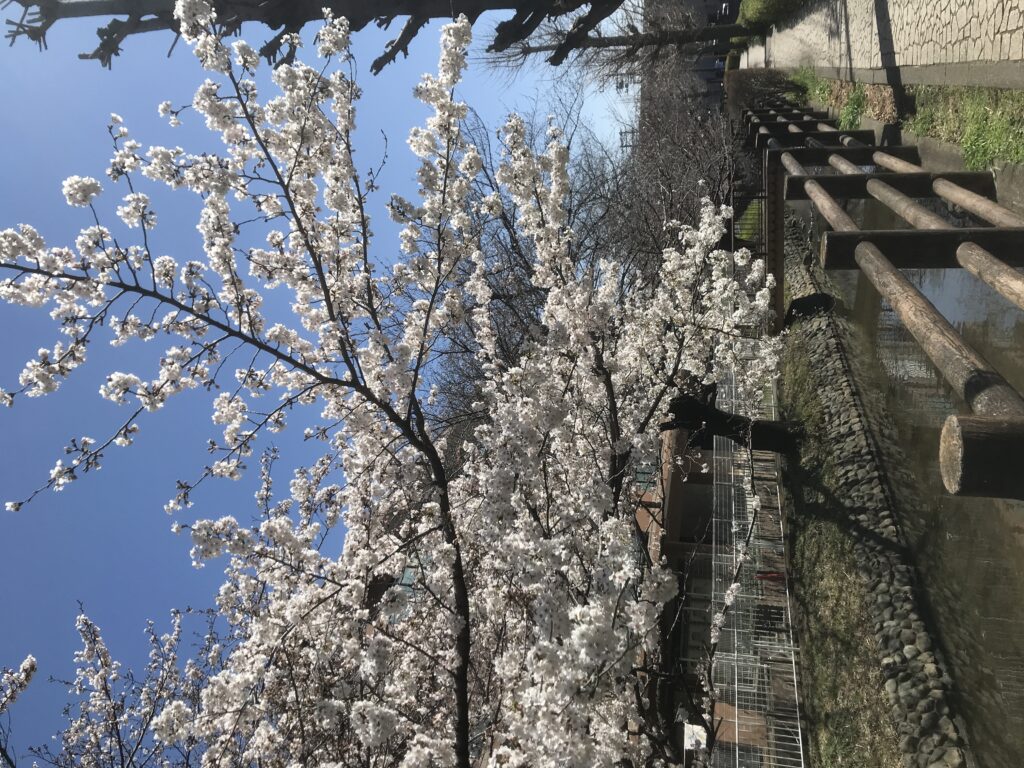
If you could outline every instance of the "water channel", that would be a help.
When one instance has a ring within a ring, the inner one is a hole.
[[[863,387],[884,393],[888,412],[895,419],[901,451],[888,458],[902,479],[898,493],[904,534],[924,584],[927,611],[955,682],[957,710],[964,720],[978,768],[1001,768],[1024,765],[1024,502],[975,498],[956,499],[945,493],[938,471],[939,433],[947,414],[967,410],[955,400],[939,375],[887,304],[860,273],[848,271],[829,273],[841,296],[847,312],[875,350],[874,359],[861,361],[871,381],[860,382]],[[1024,314],[964,270],[913,270],[905,273],[965,337],[1018,391],[1024,392]],[[904,226],[878,203],[850,203],[848,210],[864,228],[898,228]],[[930,203],[938,211],[950,213],[941,203]]]

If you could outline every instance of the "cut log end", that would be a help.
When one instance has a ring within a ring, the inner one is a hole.
[[[943,484],[950,495],[1024,499],[1024,435],[1024,420],[997,419],[965,415],[953,415],[947,418],[941,434],[939,460]]]

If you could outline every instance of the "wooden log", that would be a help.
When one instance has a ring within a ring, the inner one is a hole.
[[[773,118],[781,112],[779,110],[763,109],[748,109],[743,112],[743,117],[766,117]],[[829,119],[828,111],[818,110],[792,110],[790,114],[798,113],[807,117],[819,119]]]
[[[919,165],[915,165],[914,162],[909,162],[905,159],[894,156],[886,147],[886,151],[875,151],[872,155],[873,162],[880,167],[884,167],[896,172],[918,172],[924,169]]]
[[[994,186],[991,193],[975,189],[971,190],[950,177],[941,177],[934,180],[933,189],[942,198],[997,226],[1010,227],[1024,227],[1024,217],[994,201],[995,193]],[[923,170],[920,166],[906,160],[895,157],[888,153],[879,151],[874,153],[873,157],[877,165],[901,173],[915,173]]]
[[[865,186],[870,195],[884,204],[913,226],[920,229],[955,229],[953,225],[937,214],[930,211],[886,183],[875,180],[869,180]]]
[[[857,225],[836,200],[816,182],[810,181],[804,185],[805,193],[812,202],[817,210],[825,219],[834,230],[841,232],[858,232]],[[822,263],[825,264],[824,238],[822,244]]]
[[[1007,227],[1024,227],[1024,217],[1000,205],[988,197],[995,197],[995,189],[990,195],[977,189],[968,189],[966,185],[960,184],[953,179],[946,180],[939,179],[934,182],[933,187],[939,196],[959,206],[996,226]]]
[[[955,252],[959,264],[970,273],[987,284],[1018,308],[1024,309],[1024,275],[1009,266],[1004,260],[998,259],[975,242],[968,242],[959,246]]]
[[[797,134],[793,134],[786,132],[779,132],[772,136],[783,145],[795,147],[802,145],[806,138],[814,138],[826,144],[836,146],[840,145],[840,135],[847,135],[836,132],[814,131],[804,131]],[[852,131],[847,133],[852,134],[866,144],[874,142],[874,135],[872,131]],[[760,149],[766,145],[766,138],[762,133],[756,136],[755,146]]]
[[[826,232],[822,238],[822,262],[825,269],[857,269],[855,250],[861,242],[871,242],[878,246],[895,266],[906,269],[944,269],[961,267],[958,254],[961,245],[971,241],[987,251],[1003,254],[1002,261],[1010,267],[1024,268],[1024,228],[965,228],[946,230],[873,230]]]
[[[807,128],[814,130],[821,130],[815,126],[825,125],[830,128],[835,121],[825,122],[810,116],[794,116],[792,117],[780,116],[774,120],[770,120],[762,118],[762,124],[780,132],[782,132],[792,126],[795,126],[802,129]]]
[[[832,196],[827,193],[817,181],[809,180],[804,182],[804,193],[813,203],[818,211],[834,229],[842,231],[857,231],[858,227]],[[781,163],[791,175],[790,178],[807,176],[806,170],[795,158],[792,153],[785,152],[778,156]]]
[[[961,244],[953,254],[957,262],[1017,307],[1024,310],[1024,276],[1014,270],[972,239],[972,241]],[[877,179],[869,179],[865,185],[866,191],[889,207],[914,226],[922,230],[961,231],[942,217],[928,210],[889,184]],[[829,162],[846,174],[858,174],[847,178],[863,178],[858,167],[844,159],[833,157]],[[990,237],[989,229],[979,229],[979,233],[984,237]],[[972,194],[956,185],[951,185],[957,190],[966,194]],[[944,182],[933,182],[933,186]],[[908,178],[911,174],[902,174]]]
[[[793,116],[787,117],[780,116],[774,119],[770,116],[750,118],[747,124],[747,143],[754,141],[756,134],[765,132],[773,134],[799,133],[805,130],[821,130],[814,127],[820,123],[810,116],[804,117]]]
[[[790,175],[807,175],[803,166],[799,163],[791,152],[784,152],[776,158]]]
[[[958,414],[949,416],[946,420],[941,434],[939,459],[941,476],[946,490],[953,495],[1024,499],[1024,474],[1021,470],[1024,457],[1024,419],[997,419]]]
[[[828,159],[829,165],[840,171],[841,174],[866,175],[861,166],[837,154],[833,154]]]
[[[959,397],[978,415],[1002,418],[1024,418],[1024,400],[980,354],[967,344],[953,327],[926,298],[883,254],[874,242],[861,242],[855,250],[857,263],[881,295],[887,299],[902,322]]]
[[[813,180],[804,180],[804,193],[818,211],[825,219],[832,228],[844,231],[857,231],[857,226],[840,204],[824,190],[818,182]],[[791,153],[783,153],[779,156],[779,160],[785,169],[792,174],[791,178],[803,176],[808,176],[807,172]]]
[[[803,189],[803,181],[813,180],[833,196],[842,199],[864,199],[872,197],[867,188],[868,180],[877,180],[910,197],[921,198],[935,197],[939,194],[932,185],[935,180],[948,180],[965,190],[969,189],[984,194],[994,193],[994,179],[990,173],[961,172],[939,173],[918,172],[913,174],[905,173],[863,173],[860,167],[843,158],[837,157],[834,164],[837,168],[846,163],[851,163],[859,175],[828,175],[824,174],[792,175],[786,179],[785,195],[787,200],[807,199]]]
[[[927,299],[885,256],[874,242],[860,241],[854,249],[855,262],[880,294],[887,299],[903,323],[957,394],[979,416],[1024,425],[1024,399],[972,348],[964,341],[952,326]],[[956,439],[951,440],[951,448],[946,448],[945,431],[941,451],[950,457],[952,485],[943,469],[944,483],[951,492],[970,492],[975,485],[980,485],[985,494],[1024,499],[1024,482],[1014,485],[1003,482],[1011,472],[994,473],[985,464],[985,441],[959,439],[959,453]],[[857,232],[856,225],[816,180],[805,180],[804,189],[833,226],[847,231],[832,233],[836,238],[851,238],[869,233]],[[1014,445],[1001,444],[1003,462],[1007,456],[1024,456],[1024,428],[1017,426]],[[916,238],[957,235],[962,231],[927,231],[870,233],[887,236],[910,235]],[[792,174],[806,175],[793,153],[780,153],[779,160]],[[980,450],[982,458],[980,468],[976,469],[964,460]],[[987,258],[992,258],[976,245],[969,243]],[[860,171],[847,165],[846,172]],[[823,253],[828,247],[823,238]],[[1004,234],[1008,230],[990,230]]]
[[[803,147],[795,147],[782,150],[767,150],[768,155],[778,152],[780,155],[782,151],[790,153],[794,159],[806,166],[822,166],[828,164],[830,156],[835,155],[843,157],[861,165],[874,163],[873,156],[878,150],[874,147],[842,147],[834,146],[826,149]],[[914,146],[894,146],[885,148],[886,153],[898,158],[915,162],[920,160],[919,149]]]

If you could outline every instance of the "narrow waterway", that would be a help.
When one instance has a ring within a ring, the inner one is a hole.
[[[848,312],[875,348],[873,359],[861,361],[873,380],[860,383],[882,393],[898,430],[900,450],[887,457],[897,477],[903,531],[922,579],[931,621],[955,681],[957,710],[963,718],[979,768],[1001,768],[1024,765],[1024,502],[949,497],[945,492],[938,472],[939,433],[946,415],[965,408],[954,400],[941,378],[889,306],[858,272],[830,272]],[[976,349],[1020,391],[1024,392],[1024,314],[962,269],[905,272]],[[902,226],[874,201],[849,207],[852,215],[866,228],[893,228]],[[1020,471],[1024,472],[1024,456],[1020,456]]]

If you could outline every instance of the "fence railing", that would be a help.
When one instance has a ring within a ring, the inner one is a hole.
[[[1013,267],[1024,266],[1024,217],[996,203],[992,173],[971,172],[931,173],[922,168],[916,146],[875,147],[873,131],[841,130],[823,113],[777,101],[744,113],[747,140],[763,152],[763,240],[768,270],[776,277],[776,317],[784,317],[784,216],[786,200],[808,199],[832,229],[821,240],[821,265],[826,269],[859,269],[883,296],[971,414],[951,414],[945,421],[940,439],[939,460],[944,486],[952,494],[1024,499],[1024,474],[1019,471],[1020,456],[1024,456],[1024,399],[956,330],[901,272],[900,268],[965,268],[1016,306],[1024,310],[1024,276]],[[913,227],[908,230],[861,230],[836,199],[876,199]],[[960,228],[914,200],[931,197],[952,202],[992,226]],[[812,166],[830,166],[828,173],[809,172]]]
[[[778,454],[744,449],[726,437],[714,438],[713,478],[713,513],[711,531],[711,613],[723,609],[726,592],[732,588],[738,573],[739,589],[726,615],[711,674],[715,696],[716,747],[710,764],[714,768],[801,768],[805,765],[798,690],[798,651],[792,629],[792,617],[786,563]],[[724,407],[737,409],[733,385],[727,382],[720,386],[719,401]],[[777,418],[774,387],[768,388],[761,415],[766,418]],[[740,542],[748,542],[744,563],[740,564]],[[750,491],[757,496],[756,508]]]

